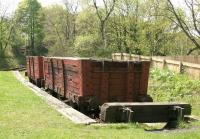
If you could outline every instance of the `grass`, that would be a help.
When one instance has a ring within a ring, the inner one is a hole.
[[[139,124],[125,124],[99,125],[76,125],[67,119],[62,116],[56,111],[46,104],[42,99],[37,96],[31,91],[18,82],[13,76],[11,72],[0,72],[0,139],[33,139],[37,138],[46,139],[78,139],[76,138],[85,139],[117,139],[121,138],[128,139],[153,139],[157,138],[162,139],[186,139],[195,139],[200,138],[200,129],[198,128],[194,130],[185,130],[180,132],[174,131],[176,132],[146,132],[143,125]],[[196,123],[195,122],[196,126],[200,126],[200,123]]]

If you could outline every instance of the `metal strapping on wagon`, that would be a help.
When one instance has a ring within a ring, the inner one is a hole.
[[[71,107],[62,102],[50,95],[46,92],[37,87],[24,79],[21,74],[17,71],[13,71],[13,73],[18,80],[23,84],[29,88],[37,95],[43,99],[50,105],[53,107],[60,113],[65,117],[66,117],[72,121],[73,122],[77,124],[87,124],[96,123],[96,121],[79,112]]]

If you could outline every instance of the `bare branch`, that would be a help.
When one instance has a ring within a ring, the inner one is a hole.
[[[174,15],[176,19],[178,24],[179,24],[180,27],[186,35],[193,43],[194,45],[200,49],[200,45],[197,41],[193,36],[191,32],[190,31],[189,26],[185,23],[187,22],[183,22],[185,21],[181,18],[180,14],[177,13],[174,6],[171,1],[172,0],[167,0],[170,6],[171,10],[170,10]]]
[[[200,49],[197,47],[193,47],[195,48],[190,49],[187,54],[188,55],[189,55],[194,51]]]
[[[93,0],[93,3],[96,10],[97,15],[100,20],[102,20],[102,17],[100,13],[99,12],[98,6],[97,5],[96,0]]]
[[[113,2],[111,8],[104,19],[105,20],[107,20],[110,15],[114,9],[116,0],[113,0]]]
[[[105,8],[107,14],[108,12],[108,8],[107,4],[105,0],[103,0],[103,1]]]
[[[190,3],[191,7],[190,9],[192,14],[192,19],[194,27],[198,34],[200,35],[200,31],[197,26],[197,21],[194,9],[194,1],[192,0],[192,1],[191,5]]]
[[[61,36],[58,30],[58,29],[54,23],[51,19],[50,17],[48,18],[50,23],[54,28],[59,40],[60,40],[60,42],[62,46],[63,48],[64,46],[63,41]]]

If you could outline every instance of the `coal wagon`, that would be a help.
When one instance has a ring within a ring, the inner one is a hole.
[[[153,102],[152,98],[147,93],[150,64],[150,61],[124,61],[102,60],[97,60],[88,58],[60,57],[51,57],[29,56],[27,58],[27,73],[30,81],[40,87],[42,87],[49,91],[60,99],[69,104],[73,107],[85,113],[92,113],[99,114],[100,119],[105,122],[164,122],[169,121],[169,123],[177,122],[185,116],[191,114],[191,105],[184,103],[135,103],[138,102]]]
[[[27,69],[27,75],[29,79],[30,82],[38,86],[39,87],[45,86],[44,85],[44,80],[43,65],[43,58],[45,57],[41,56],[28,56],[26,57]]]
[[[44,57],[44,73],[45,87],[48,89],[58,93],[59,97],[63,99],[67,100],[74,106],[86,110],[93,110],[98,109],[99,106],[106,102],[130,102],[153,101],[147,94],[148,81],[149,69],[150,64],[148,61],[136,62],[125,62],[105,60],[94,60],[86,58],[75,58],[51,57]]]

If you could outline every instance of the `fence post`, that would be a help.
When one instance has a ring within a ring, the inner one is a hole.
[[[131,53],[129,53],[129,62],[131,59]]]
[[[183,74],[184,72],[184,66],[182,62],[183,61],[180,61],[179,68],[180,74]]]
[[[121,52],[119,56],[120,60],[122,60],[122,54]]]
[[[115,53],[112,54],[112,59],[115,59]]]
[[[141,61],[141,57],[142,56],[138,55],[138,61]]]
[[[165,69],[166,65],[166,61],[167,60],[163,59],[163,64],[162,62],[163,66],[162,64],[162,69]]]

